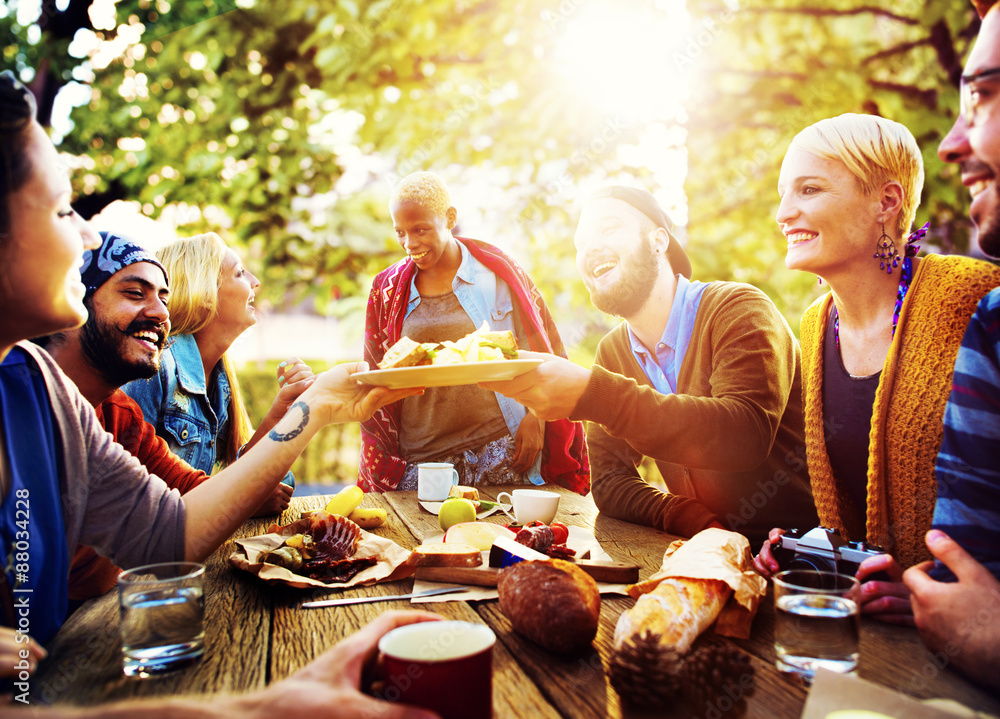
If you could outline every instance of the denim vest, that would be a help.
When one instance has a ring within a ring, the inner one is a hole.
[[[453,283],[453,290],[460,304],[478,329],[486,321],[492,331],[511,331],[517,336],[517,330],[514,323],[513,303],[509,286],[472,256],[463,243],[457,242],[462,254],[462,260]],[[510,398],[496,394],[499,406],[511,436],[515,436],[520,423],[528,413],[525,408]],[[421,300],[416,284],[416,273],[411,285],[405,318],[418,306]],[[533,484],[544,484],[540,473],[542,452],[527,475]]]
[[[216,462],[218,434],[229,427],[228,409],[231,391],[220,361],[213,373],[215,388],[209,397],[202,359],[194,335],[186,334],[172,337],[170,346],[162,352],[160,369],[157,375],[147,380],[135,380],[121,388],[140,405],[146,420],[154,426],[158,435],[167,441],[171,451],[196,469],[211,474]]]

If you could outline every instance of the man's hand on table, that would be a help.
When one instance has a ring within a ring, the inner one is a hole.
[[[987,686],[1000,687],[1000,582],[982,565],[946,534],[938,530],[930,530],[926,536],[926,543],[932,554],[955,574],[958,582],[938,582],[927,574],[934,564],[933,559],[911,567],[903,575],[903,580],[911,591],[913,614],[917,628],[928,647],[939,653],[943,652],[954,665],[975,680]]]
[[[439,615],[421,611],[390,611],[382,614],[359,631],[339,642],[300,671],[260,692],[242,697],[233,697],[233,715],[249,719],[281,717],[285,719],[314,719],[369,716],[391,719],[434,719],[438,716],[432,712],[407,705],[389,703],[364,694],[360,690],[363,671],[376,659],[378,642],[388,631],[404,625],[442,619]]]
[[[537,417],[544,420],[555,420],[567,418],[573,413],[590,380],[591,371],[563,358],[549,354],[526,351],[519,351],[519,359],[543,359],[543,363],[533,370],[511,380],[479,383],[479,387],[510,397],[527,408]]]

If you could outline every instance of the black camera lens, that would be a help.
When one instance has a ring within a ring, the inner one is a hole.
[[[785,568],[791,570],[813,570],[819,572],[827,572],[834,573],[838,572],[835,560],[818,556],[805,554],[799,554]],[[823,578],[821,574],[816,580],[821,583]],[[817,586],[813,588],[821,589],[825,587]]]

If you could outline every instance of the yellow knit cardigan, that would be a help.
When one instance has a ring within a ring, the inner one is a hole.
[[[875,398],[870,433],[866,511],[864,517],[834,477],[826,448],[825,431],[823,417],[823,345],[832,299],[830,292],[817,300],[804,313],[801,323],[802,362],[807,459],[814,499],[822,526],[838,529],[847,540],[863,539],[883,546],[904,568],[931,557],[922,538],[931,527],[937,488],[934,467],[943,432],[943,413],[950,391],[955,360],[967,325],[979,300],[991,289],[1000,285],[1000,269],[985,262],[963,257],[931,255],[919,260],[898,320],[896,332],[883,366]]]

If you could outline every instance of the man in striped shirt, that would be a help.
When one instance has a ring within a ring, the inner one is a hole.
[[[903,578],[910,590],[915,622],[923,638],[937,658],[989,687],[1000,687],[1000,426],[1000,287],[982,298],[969,325],[956,361],[952,389],[944,417],[944,434],[936,465],[938,494],[933,526],[925,541],[937,560],[908,569]],[[978,229],[979,244],[986,254],[1000,257],[1000,98],[1000,9],[995,7],[997,0],[973,0],[983,20],[978,40],[967,62],[961,82],[962,111],[955,124],[938,149],[941,160],[960,165],[963,182],[974,195],[969,214]]]

